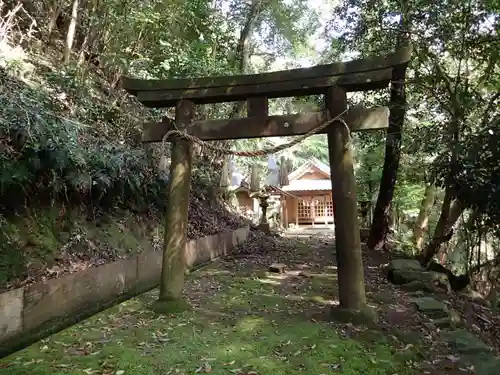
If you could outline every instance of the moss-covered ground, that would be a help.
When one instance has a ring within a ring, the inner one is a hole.
[[[191,274],[186,284],[186,296],[194,309],[175,315],[158,315],[149,308],[156,298],[156,290],[116,306],[0,361],[3,375],[22,375],[26,374],[49,375],[77,374],[124,375],[191,374],[199,373],[252,375],[335,374],[419,374],[413,365],[420,357],[419,344],[409,347],[379,330],[332,322],[328,310],[335,304],[336,287],[336,275],[334,267],[323,265],[320,269],[314,265],[314,251],[304,242],[301,247],[295,245],[294,254],[282,254],[283,259],[288,258],[290,266],[286,274],[272,274],[265,272],[269,257],[237,258],[218,262]],[[301,259],[306,252],[311,259]]]

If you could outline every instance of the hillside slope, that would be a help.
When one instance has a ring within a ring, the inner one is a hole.
[[[2,44],[0,51],[0,227],[0,290],[10,289],[23,284],[93,266],[145,250],[157,249],[162,240],[162,216],[168,175],[158,167],[162,154],[168,159],[169,151],[155,145],[145,146],[140,144],[142,122],[155,117],[152,111],[142,107],[131,97],[111,86],[102,70],[86,65],[60,65],[49,50],[26,53],[18,47],[12,48]],[[243,222],[215,193],[220,165],[205,155],[195,160],[192,184],[188,234],[190,238],[211,234],[240,226]]]

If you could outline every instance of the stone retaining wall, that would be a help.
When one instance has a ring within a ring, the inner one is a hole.
[[[79,321],[119,302],[150,290],[158,286],[161,272],[162,252],[146,252],[129,259],[119,260],[102,266],[89,268],[83,271],[13,290],[0,294],[0,358],[31,344],[36,341]],[[229,253],[233,247],[245,241],[249,232],[249,226],[189,241],[186,245],[186,260],[188,267],[192,269]]]

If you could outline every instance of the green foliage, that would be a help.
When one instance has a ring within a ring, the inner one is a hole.
[[[464,156],[460,158],[461,171],[453,182],[453,187],[456,192],[458,197],[481,211],[490,225],[498,231],[500,228],[500,201],[498,198],[500,191],[500,165],[499,161],[500,157],[500,115],[497,115],[491,119],[491,124],[489,129],[481,129],[471,136],[471,144],[470,148]]]
[[[419,204],[418,191],[422,190],[422,181],[434,181],[438,186],[452,191],[453,197],[461,200],[467,206],[477,208],[484,214],[490,229],[494,229],[500,224],[500,208],[497,197],[500,187],[498,177],[498,161],[500,157],[500,150],[498,146],[500,74],[498,32],[500,9],[496,1],[469,1],[448,0],[437,3],[428,1],[404,2],[390,1],[382,2],[344,0],[336,7],[326,31],[329,36],[340,35],[332,38],[329,54],[353,53],[363,56],[392,52],[396,47],[396,40],[405,32],[413,46],[413,55],[407,74],[408,83],[406,90],[408,103],[406,120],[402,143],[402,153],[393,206],[400,208],[418,210]],[[370,150],[372,135],[367,135],[360,144],[358,178],[358,186],[366,185],[377,179],[381,171],[374,166],[383,164],[382,152],[377,158],[365,150]],[[438,211],[434,210],[431,215],[434,219]],[[370,100],[371,95],[364,98]]]
[[[79,2],[77,18],[70,18],[72,2],[55,2],[47,0],[23,2],[25,9],[2,20],[2,34],[0,42],[0,183],[0,213],[6,217],[0,224],[0,283],[21,276],[29,262],[35,261],[45,266],[68,238],[60,239],[57,233],[68,233],[72,228],[60,228],[58,213],[52,216],[54,207],[83,207],[95,218],[97,213],[115,211],[119,208],[142,212],[163,208],[168,175],[158,169],[158,154],[166,152],[161,147],[141,145],[142,124],[175,111],[147,110],[119,88],[122,74],[143,78],[181,78],[240,73],[243,56],[236,54],[247,24],[251,26],[244,40],[249,56],[264,50],[273,62],[276,54],[292,54],[305,43],[316,14],[301,2],[275,1],[260,3],[258,13],[241,1],[213,2],[204,0],[129,2],[112,0]],[[218,176],[222,163],[218,155],[203,153],[195,163],[192,181],[194,194],[212,196],[210,189],[218,184]],[[99,230],[110,237],[104,242],[115,248],[140,248],[136,241],[121,234],[118,226],[101,224]],[[207,118],[227,117],[233,107],[232,102],[202,107]],[[15,215],[29,216],[29,209],[41,207],[43,216],[29,221],[31,230],[19,232]],[[67,50],[67,41],[72,41],[69,63],[61,63],[63,49]],[[34,249],[26,252],[26,244],[19,238],[28,238]],[[74,36],[70,35],[71,21],[76,21]],[[247,71],[264,69],[250,63]],[[4,4],[2,10],[6,13],[11,5]]]
[[[379,186],[380,178],[382,172],[384,145],[384,140],[381,135],[372,133],[373,134],[358,134],[353,137],[353,146],[356,153],[356,161],[357,163],[355,171],[357,184],[357,189],[358,199],[374,201]]]
[[[0,92],[1,109],[0,132],[3,136],[5,152],[0,155],[0,202],[4,208],[13,208],[23,202],[25,198],[32,202],[36,199],[77,200],[88,203],[101,204],[108,207],[115,204],[126,206],[133,209],[144,209],[151,203],[158,203],[162,201],[161,194],[164,184],[159,179],[147,154],[126,144],[110,144],[106,138],[95,135],[83,123],[65,118],[61,113],[61,104],[54,101],[48,92],[39,87],[32,87],[10,77],[4,72],[2,76],[2,84],[9,89]],[[76,108],[82,111],[87,108],[89,117],[94,116],[95,121],[108,108],[95,104],[91,107],[76,101]],[[70,76],[65,77],[70,92],[76,85]]]
[[[322,134],[318,134],[310,137],[306,139],[297,147],[292,150],[294,157],[294,166],[298,167],[310,158],[312,157],[316,158],[329,166],[328,144],[326,135]]]
[[[146,78],[170,78],[239,73],[245,58],[250,58],[243,70],[247,73],[275,69],[274,62],[315,50],[321,62],[349,58],[346,54],[368,56],[393,52],[401,27],[407,32],[415,50],[409,71],[407,119],[402,141],[402,153],[393,205],[402,212],[418,210],[423,181],[435,180],[438,186],[449,188],[469,206],[482,208],[492,226],[500,222],[496,193],[499,185],[497,163],[500,153],[496,145],[498,128],[499,52],[495,37],[499,19],[498,1],[464,2],[449,0],[438,3],[421,0],[414,2],[382,2],[345,0],[332,8],[332,21],[327,25],[324,36],[332,44],[322,52],[307,39],[318,29],[321,14],[306,2],[277,0],[244,2],[233,0],[213,3],[205,0],[169,1],[153,0],[139,4],[112,0],[86,2],[80,6],[70,64],[60,65],[61,45],[66,40],[71,2],[63,3],[61,16],[50,36],[47,29],[53,14],[53,1],[37,0],[25,6],[41,27],[43,54],[52,64],[41,80],[29,86],[4,77],[4,86],[10,89],[0,92],[0,146],[3,152],[0,156],[0,204],[8,207],[35,198],[72,200],[106,206],[120,205],[141,210],[152,204],[162,204],[166,176],[157,176],[155,152],[139,147],[142,122],[165,113],[143,109],[117,89],[122,74]],[[357,169],[358,197],[373,200],[378,190],[384,155],[385,133],[375,133],[354,135]],[[312,136],[287,152],[296,167],[312,156],[328,163],[326,136]],[[322,108],[322,97],[315,97],[273,100],[271,111],[299,112],[308,107]],[[290,141],[286,138],[241,140],[224,144],[238,149],[255,150]],[[387,105],[387,92],[352,95],[348,100],[371,105]],[[216,181],[221,159],[214,155],[204,155],[212,164],[200,164],[199,170],[206,169],[203,181]],[[234,107],[230,103],[206,106],[205,115],[209,118],[227,117]],[[237,158],[236,163],[245,174],[255,162],[266,168],[267,158],[252,159]],[[100,65],[95,69],[86,63],[76,62],[87,55],[97,55]],[[2,64],[12,71],[24,71],[16,59]],[[452,152],[457,154],[457,166],[451,174]],[[23,19],[19,23],[21,30],[27,31],[30,23]],[[457,141],[451,128],[456,122],[459,129]],[[246,51],[238,51],[242,41]]]

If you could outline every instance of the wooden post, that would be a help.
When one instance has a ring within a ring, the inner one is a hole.
[[[190,182],[192,163],[192,143],[183,139],[176,139],[172,142],[171,153],[171,162],[168,194],[166,202],[165,225],[162,271],[161,276],[159,299],[156,305],[158,312],[170,312],[181,311],[187,307],[187,303],[181,301],[181,294],[184,282],[186,265],[185,258],[185,250],[187,238],[188,212],[190,188]],[[181,130],[186,129],[195,115],[195,104],[186,100],[180,100],[176,106],[176,116],[175,120],[177,128]]]
[[[289,201],[285,195],[283,195],[283,224],[285,229],[288,229],[288,203]]]
[[[311,203],[311,211],[312,227],[315,227],[316,209],[315,211],[315,198],[316,197],[312,196]]]
[[[247,117],[266,118],[268,115],[268,98],[266,97],[256,97],[247,100]]]
[[[335,203],[334,208],[336,247],[336,254],[338,270],[339,300],[339,308],[358,310],[364,309],[366,305],[363,264],[362,258],[359,225],[357,218],[356,188],[353,164],[353,157],[348,130],[341,122],[334,122],[327,131],[332,187],[332,198]],[[325,95],[326,107],[331,118],[343,112],[347,107],[347,100],[345,91],[339,86],[329,88]]]
[[[299,200],[297,197],[295,200],[295,222],[296,228],[298,228],[299,222],[299,215],[298,208]]]
[[[324,195],[323,197],[324,203],[324,213],[325,227],[328,227],[328,195]]]

